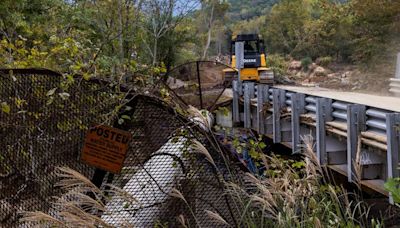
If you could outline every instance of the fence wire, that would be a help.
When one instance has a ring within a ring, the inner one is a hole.
[[[59,179],[56,174],[56,167],[64,166],[69,167],[92,179],[95,169],[82,163],[79,159],[86,131],[93,124],[101,124],[112,125],[131,132],[133,136],[121,174],[107,174],[102,185],[107,184],[120,188],[139,202],[134,205],[123,197],[111,193],[105,201],[105,212],[94,214],[112,226],[121,227],[125,224],[131,224],[137,227],[152,227],[159,225],[166,227],[180,226],[179,217],[184,218],[187,226],[215,227],[224,226],[207,216],[207,210],[218,213],[230,224],[235,224],[237,215],[234,209],[233,201],[224,191],[224,181],[239,177],[232,174],[238,170],[231,170],[221,154],[210,142],[210,136],[157,98],[128,93],[122,89],[99,80],[84,80],[46,70],[29,69],[25,70],[0,70],[0,143],[2,147],[0,154],[0,227],[29,227],[33,224],[20,222],[21,212],[28,211],[41,211],[57,216],[57,208],[53,206],[55,196],[59,197],[65,192],[54,185]],[[202,142],[212,156],[215,166],[210,163],[203,154],[195,153],[192,146],[196,141]],[[173,196],[175,189],[182,193],[184,200]],[[120,122],[121,113],[131,117]]]
[[[229,66],[217,62],[207,61],[196,61],[192,62],[186,63],[176,67],[167,73],[166,78],[166,83],[171,90],[175,93],[184,104],[193,106],[200,109],[214,110],[216,102],[223,102],[226,95],[231,91],[227,89],[231,84],[232,78],[226,78],[223,69],[233,69]]]

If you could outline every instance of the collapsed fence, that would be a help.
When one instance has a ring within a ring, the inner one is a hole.
[[[136,205],[124,203],[122,198],[110,196],[106,202],[106,210],[100,216],[108,224],[118,227],[128,223],[140,227],[162,224],[174,227],[178,225],[177,216],[184,216],[189,226],[218,227],[217,223],[208,217],[206,211],[216,212],[231,224],[235,224],[237,213],[232,205],[232,200],[224,192],[223,182],[231,178],[239,179],[240,175],[234,175],[238,170],[233,170],[216,148],[214,139],[191,119],[184,116],[158,98],[137,94],[117,85],[112,85],[100,80],[85,80],[79,77],[64,76],[48,70],[35,69],[0,70],[0,101],[1,105],[0,118],[0,142],[3,147],[0,154],[0,225],[6,227],[20,227],[32,224],[20,222],[20,213],[26,211],[42,211],[55,215],[53,206],[54,196],[61,196],[64,191],[54,185],[58,180],[56,173],[56,167],[68,166],[91,180],[96,169],[81,162],[80,157],[85,134],[91,125],[96,124],[110,125],[130,132],[133,136],[121,173],[116,175],[108,173],[101,183],[115,186],[134,196],[141,203]],[[215,164],[211,164],[202,154],[195,153],[193,147],[197,140],[205,145]],[[176,188],[182,193],[186,201],[170,197],[171,190]]]

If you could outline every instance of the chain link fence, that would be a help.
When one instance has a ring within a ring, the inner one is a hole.
[[[16,70],[0,70],[0,141],[2,148],[0,155],[0,227],[29,227],[34,224],[20,222],[21,212],[28,211],[41,211],[57,216],[54,197],[61,196],[64,192],[54,184],[59,180],[56,174],[56,167],[70,167],[92,180],[96,168],[85,165],[79,159],[86,131],[94,124],[111,125],[131,132],[132,138],[121,174],[108,173],[103,180],[102,190],[106,184],[117,187],[137,200],[138,204],[132,204],[119,196],[110,194],[105,201],[105,210],[101,213],[92,213],[111,226],[122,227],[127,223],[137,227],[152,227],[159,225],[166,227],[175,227],[181,224],[177,218],[184,217],[189,227],[215,227],[222,226],[208,215],[207,210],[217,213],[230,224],[235,224],[238,213],[232,199],[225,193],[224,182],[234,179],[238,180],[237,170],[231,168],[212,136],[173,108],[155,97],[140,95],[127,91],[124,87],[112,85],[100,80],[88,80],[56,73],[48,70],[34,69]],[[212,164],[203,154],[194,152],[193,146],[198,141],[205,145],[212,158]],[[175,189],[183,194],[184,200],[171,196]],[[120,115],[130,116],[122,121]]]
[[[223,69],[232,69],[232,68],[221,63],[209,61],[197,61],[186,63],[176,67],[167,73],[166,78],[166,83],[168,86],[178,97],[184,104],[193,106],[200,109],[214,110],[216,102],[223,102],[232,90],[229,89],[233,78],[226,78]]]

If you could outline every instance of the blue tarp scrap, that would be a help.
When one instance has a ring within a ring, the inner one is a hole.
[[[249,152],[248,148],[244,147],[241,152],[238,152],[232,143],[235,137],[232,133],[230,134],[226,134],[226,132],[219,132],[217,133],[216,134],[218,139],[231,154],[235,157],[242,163],[246,166],[249,171],[254,174],[260,174],[264,167],[257,167],[253,159],[249,154]],[[250,140],[247,134],[242,134],[239,135],[241,136],[236,136],[240,143],[244,143],[244,144],[248,145]]]

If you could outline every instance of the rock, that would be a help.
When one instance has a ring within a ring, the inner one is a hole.
[[[319,65],[316,69],[315,67],[314,74],[316,76],[325,76],[327,72],[326,73],[326,69],[320,66]]]
[[[299,61],[293,60],[295,61],[291,61],[289,64],[289,70],[301,70],[302,66],[301,61]]]
[[[343,78],[341,78],[341,82],[342,84],[346,84],[346,85],[350,84],[350,79],[347,77]]]
[[[315,63],[311,63],[313,64],[310,64],[308,68],[311,70],[314,70],[319,66]]]
[[[327,77],[332,78],[337,78],[338,76],[338,74],[336,73],[331,73],[327,75]]]
[[[341,76],[341,78],[345,78],[349,77],[352,73],[351,71],[348,71],[344,72]]]
[[[301,71],[299,72],[295,75],[297,78],[301,78],[305,76],[304,75]]]

